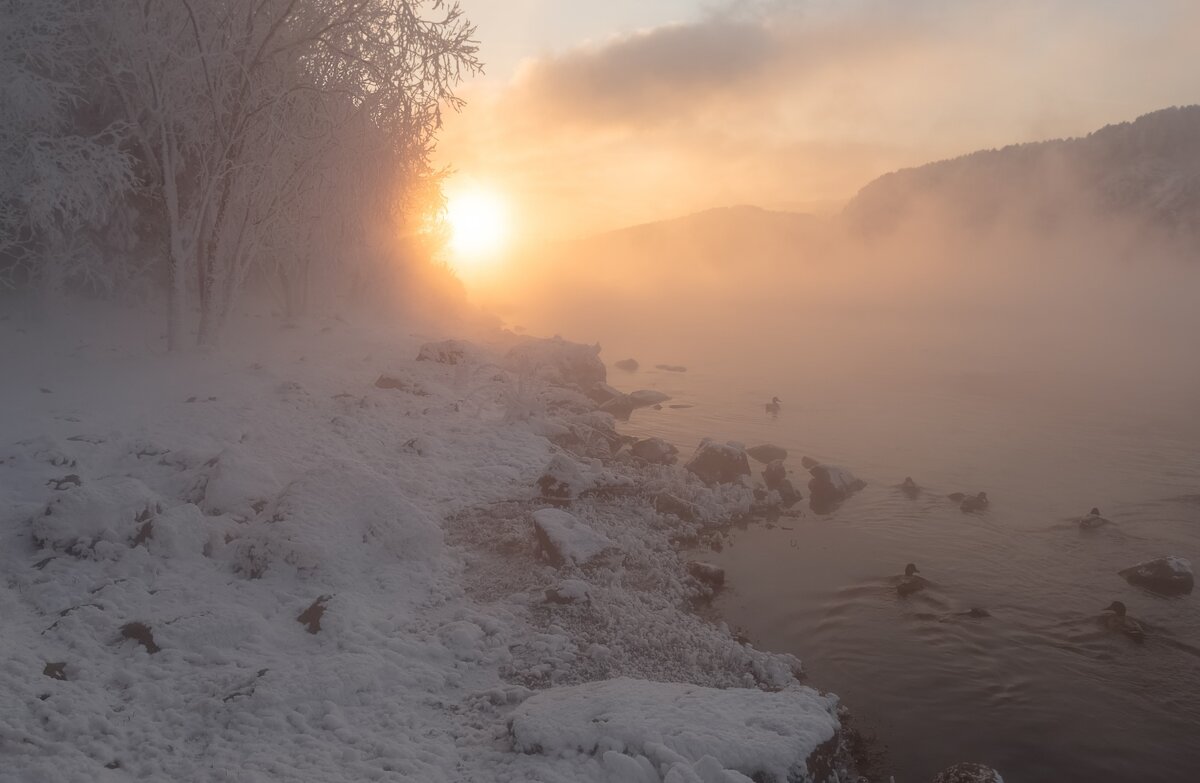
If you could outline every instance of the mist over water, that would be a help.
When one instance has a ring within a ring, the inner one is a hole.
[[[603,344],[611,383],[624,391],[648,387],[673,395],[668,408],[636,411],[626,431],[667,437],[687,456],[702,437],[784,445],[795,484],[803,486],[802,454],[846,467],[870,485],[830,515],[802,514],[733,533],[722,552],[701,554],[726,568],[729,587],[715,606],[723,618],[745,630],[755,645],[801,656],[815,686],[839,693],[867,734],[875,734],[898,781],[924,780],[956,760],[981,760],[1018,780],[1183,780],[1199,768],[1200,621],[1189,599],[1161,599],[1125,584],[1115,571],[1145,559],[1172,553],[1200,562],[1200,380],[1193,342],[1200,329],[1200,269],[1169,246],[1100,223],[1055,238],[1002,230],[983,238],[927,230],[876,242],[810,235],[795,247],[713,248],[713,243],[662,242],[651,265],[634,242],[625,258],[608,254],[600,267],[581,262],[587,247],[532,299],[547,306],[509,309],[507,315],[527,328]],[[1152,630],[1144,646],[1104,631],[1096,619],[1117,598]],[[899,600],[891,580],[912,560],[935,587]],[[946,493],[988,491],[991,509],[964,515]],[[1082,533],[1074,521],[1095,505],[1116,525]],[[928,491],[909,501],[893,487],[909,474]],[[642,364],[635,374],[612,368],[613,361],[632,356]],[[784,401],[778,418],[763,411],[773,395]],[[987,609],[991,618],[962,617],[973,606]],[[687,366],[685,374],[655,369],[659,363]]]

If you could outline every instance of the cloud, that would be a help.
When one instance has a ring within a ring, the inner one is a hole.
[[[527,62],[518,75],[515,89],[529,108],[539,109],[562,120],[575,122],[656,121],[674,117],[689,107],[744,88],[765,75],[776,54],[777,41],[767,26],[758,21],[714,17],[696,23],[665,26],[596,44],[588,44],[558,55]]]
[[[579,44],[526,61],[504,89],[468,96],[473,103],[444,136],[445,158],[471,174],[485,173],[511,187],[539,222],[563,233],[616,226],[729,203],[753,203],[772,208],[802,208],[809,203],[849,198],[870,179],[891,169],[1011,143],[1080,134],[1166,106],[1200,100],[1200,70],[1194,69],[1194,30],[1200,29],[1200,5],[1188,0],[1079,3],[1075,0],[724,0],[698,19]]]

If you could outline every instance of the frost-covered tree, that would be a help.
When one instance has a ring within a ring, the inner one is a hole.
[[[110,124],[86,133],[74,120],[84,97],[84,79],[88,53],[77,37],[80,14],[74,3],[57,1],[0,0],[0,141],[0,287],[14,286],[18,280],[32,281],[54,292],[71,280],[104,290],[114,287],[114,269],[103,267],[81,241],[83,229],[105,225],[122,193],[134,184],[130,157],[121,150],[122,126]]]
[[[377,170],[396,174],[392,187],[401,190],[428,173],[429,157],[444,106],[459,104],[452,90],[464,73],[478,68],[472,28],[455,3],[413,0],[163,0],[151,3],[94,0],[89,45],[128,125],[150,187],[160,205],[169,253],[169,347],[182,346],[193,292],[200,312],[198,342],[213,345],[251,269],[266,262],[304,276],[313,231],[325,230],[380,193],[352,194],[337,166],[348,150],[372,159]]]

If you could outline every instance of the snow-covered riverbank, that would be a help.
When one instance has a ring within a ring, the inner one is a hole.
[[[95,323],[86,334],[27,322],[11,313],[0,325],[0,541],[0,619],[0,755],[3,780],[107,780],[720,781],[825,779],[840,763],[837,701],[797,682],[799,660],[755,650],[690,611],[711,589],[679,555],[679,544],[749,508],[745,487],[709,488],[678,466],[653,466],[628,455],[610,417],[568,384],[586,353],[546,344],[486,331],[419,362],[420,346],[446,335],[327,320],[285,330],[266,320],[219,354],[153,355],[136,324]],[[683,502],[684,511],[663,506],[663,496]],[[553,462],[553,482],[538,483]]]

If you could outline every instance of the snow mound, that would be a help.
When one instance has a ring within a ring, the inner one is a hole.
[[[730,771],[750,778],[777,782],[810,780],[809,758],[834,737],[840,725],[836,717],[837,699],[804,687],[775,692],[739,688],[717,689],[678,683],[662,683],[625,678],[554,688],[533,695],[514,710],[510,729],[518,751],[564,757],[579,752],[600,757],[611,773],[625,767],[631,781],[742,780],[738,777],[713,775]],[[609,754],[623,754],[628,760],[616,759]]]
[[[253,503],[269,499],[282,489],[282,485],[270,466],[271,460],[265,456],[254,453],[241,444],[232,444],[221,452],[217,458],[211,475],[208,480],[204,494],[205,507],[212,513],[240,511],[250,508]]]
[[[568,561],[583,565],[605,551],[614,547],[613,541],[579,520],[571,514],[559,509],[547,508],[532,512],[535,533],[542,550],[551,562],[559,566]]]
[[[599,358],[600,346],[575,343],[556,337],[549,339],[530,339],[512,348],[505,359],[508,368],[517,372],[529,372],[547,382],[563,386],[573,386],[586,390],[606,381],[607,374],[605,366]]]
[[[100,559],[114,559],[131,547],[140,529],[158,513],[160,498],[139,480],[125,477],[113,477],[100,480],[88,480],[58,494],[49,501],[43,514],[32,520],[31,531],[34,541],[40,545],[76,556]]]
[[[444,341],[429,342],[420,346],[416,360],[421,361],[430,361],[438,363],[454,365],[478,359],[482,351],[467,340],[449,339]]]

